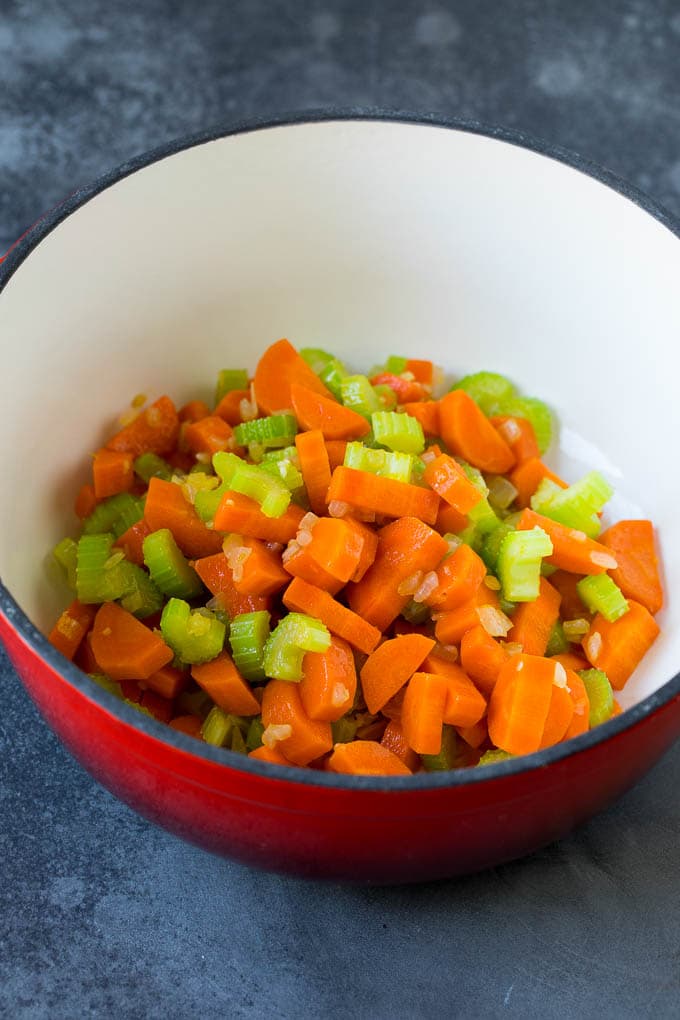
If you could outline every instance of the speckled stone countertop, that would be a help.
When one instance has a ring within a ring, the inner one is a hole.
[[[616,1018],[677,1017],[680,1009],[680,744],[621,802],[561,843],[521,861],[472,878],[416,887],[368,889],[310,883],[258,872],[208,856],[146,823],[92,781],[72,760],[37,715],[5,657],[0,652],[0,1016],[9,1020],[231,1016],[289,1018]],[[379,106],[462,116],[518,128],[585,155],[625,177],[680,216],[680,6],[671,0],[458,2],[287,0],[101,2],[94,0],[3,0],[0,14],[0,252],[59,199],[111,166],[176,136],[250,116],[322,106]]]

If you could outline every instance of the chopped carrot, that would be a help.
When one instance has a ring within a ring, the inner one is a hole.
[[[327,513],[326,496],[331,479],[331,470],[324,436],[320,429],[310,431],[299,433],[295,438],[295,444],[298,454],[300,468],[312,511],[319,516]]]
[[[233,572],[224,553],[220,552],[209,556],[200,558],[192,562],[194,569],[208,590],[215,596],[219,596],[225,610],[230,618],[244,613],[268,609],[269,599],[264,595],[244,594],[238,591],[233,579]]]
[[[336,721],[351,709],[356,692],[357,680],[354,658],[350,645],[336,635],[332,635],[329,648],[324,652],[306,652],[303,661],[303,677],[298,686],[303,706],[308,717],[313,720]]]
[[[292,409],[291,386],[294,382],[332,400],[332,395],[292,345],[284,338],[269,347],[259,359],[253,382],[256,401],[260,409],[269,415]]]
[[[515,465],[515,457],[510,447],[499,434],[472,398],[462,389],[450,391],[440,400],[440,426],[442,438],[452,452],[464,458],[467,462],[481,470],[501,474],[510,470]]]
[[[281,558],[279,554],[271,550],[260,540],[238,536],[237,540],[239,550],[247,550],[247,555],[240,564],[238,573],[235,569],[232,575],[235,590],[241,595],[264,596],[272,595],[288,584],[289,576],[281,563]]]
[[[346,452],[347,442],[343,440],[326,440],[326,448],[328,455],[331,472],[337,467],[343,465]]]
[[[211,413],[209,408],[205,402],[201,400],[192,400],[182,406],[178,411],[178,418],[180,423],[187,422],[196,422],[208,417]]]
[[[533,457],[523,461],[509,474],[509,479],[518,491],[516,499],[517,504],[521,509],[530,506],[530,500],[538,488],[542,480],[546,478],[562,488],[568,488],[567,483],[549,469],[539,457]]]
[[[577,585],[581,579],[581,575],[559,569],[550,574],[550,583],[561,595],[560,615],[563,620],[575,620],[583,617],[587,618],[589,614],[579,595]]]
[[[94,455],[93,464],[93,479],[95,499],[100,500],[124,492],[128,492],[133,486],[134,482],[133,459],[130,453],[113,451],[103,448]]]
[[[200,664],[196,664],[191,667],[191,675],[196,682],[223,711],[241,716],[251,716],[259,714],[260,706],[247,683],[240,674],[231,657],[226,651],[222,651],[217,657],[210,661]]]
[[[139,566],[144,566],[143,547],[144,539],[152,532],[146,521],[143,519],[134,524],[129,528],[114,542],[114,546],[123,550],[127,559]]]
[[[426,400],[422,401],[409,402],[402,404],[402,410],[409,414],[421,423],[425,437],[434,437],[440,435],[439,410],[439,402],[434,400]]]
[[[585,575],[598,574],[616,568],[617,561],[611,550],[605,546],[586,536],[584,532],[568,527],[536,513],[530,509],[524,509],[516,525],[518,530],[530,530],[538,526],[547,533],[553,545],[553,553],[545,560],[551,564],[569,572]]]
[[[343,502],[364,511],[373,511],[391,517],[416,517],[427,524],[433,524],[436,520],[439,503],[439,496],[431,490],[413,484],[375,475],[369,472],[346,467],[342,465],[334,469],[327,496],[328,502],[337,501]]]
[[[186,688],[188,680],[188,674],[170,665],[167,665],[152,674],[143,681],[143,686],[154,691],[159,695],[169,700],[173,700]]]
[[[304,709],[297,684],[280,680],[270,680],[264,690],[262,705],[262,722],[266,730],[270,726],[290,726],[290,735],[277,739],[276,747],[291,761],[297,764],[306,765],[332,749],[333,743],[330,722],[310,720]]]
[[[573,715],[570,723],[563,736],[564,741],[588,731],[589,721],[590,704],[585,684],[574,668],[570,668],[564,663],[567,673],[567,683],[573,703]],[[586,662],[577,668],[588,668],[588,663]]]
[[[618,566],[610,571],[610,575],[626,597],[641,603],[653,616],[663,607],[663,590],[659,572],[659,565],[655,544],[654,528],[650,520],[624,520],[616,523],[601,535],[600,541],[614,553]]]
[[[173,702],[165,698],[152,690],[144,690],[138,703],[155,718],[162,723],[169,724],[172,718],[174,710]]]
[[[482,717],[475,725],[463,727],[457,726],[455,728],[458,734],[470,748],[479,749],[488,739],[488,727],[486,717]]]
[[[487,571],[486,565],[479,555],[467,544],[462,543],[453,553],[445,558],[436,570],[438,585],[425,600],[425,604],[439,611],[456,609],[473,598],[485,578]]]
[[[446,675],[447,689],[443,718],[444,723],[456,726],[464,727],[475,726],[486,714],[487,704],[486,700],[462,668],[455,663],[450,663]]]
[[[437,531],[442,534],[451,533],[458,533],[464,530],[468,524],[468,520],[467,515],[461,513],[451,506],[442,501],[439,508],[435,526]]]
[[[575,704],[568,686],[561,687],[553,683],[550,703],[539,748],[543,749],[550,747],[564,739],[574,717]]]
[[[498,415],[490,418],[491,423],[510,447],[514,455],[518,466],[530,458],[540,458],[540,451],[533,427],[527,419],[521,417]]]
[[[374,561],[377,553],[378,543],[378,536],[374,530],[349,515],[345,515],[341,520],[363,539],[362,547],[360,556],[354,572],[350,579],[353,581],[360,581]]]
[[[104,672],[114,680],[144,680],[171,662],[174,656],[172,649],[155,633],[138,620],[133,615],[114,603],[106,602],[98,609],[92,629],[92,649],[97,661]]]
[[[73,660],[80,670],[88,674],[101,674],[103,671],[97,662],[92,650],[91,641],[91,629],[81,642]],[[96,611],[96,606],[92,606],[93,611]]]
[[[478,588],[473,598],[456,609],[438,614],[435,626],[435,636],[442,645],[456,645],[460,643],[465,633],[469,630],[480,625],[481,621],[479,610],[486,605],[500,610],[500,604],[497,592],[482,584]]]
[[[48,639],[53,646],[67,658],[72,660],[82,642],[92,625],[96,615],[97,606],[82,604],[76,599],[64,610],[48,635]]]
[[[411,597],[409,593],[401,594],[400,589],[404,583],[418,571],[426,573],[434,569],[448,549],[448,545],[440,535],[416,517],[406,515],[380,529],[377,553],[374,562],[360,581],[348,586],[348,599],[351,609],[365,620],[384,631],[400,613]]]
[[[619,702],[614,698],[613,703],[612,712],[610,718],[614,718],[622,713],[623,709]]]
[[[289,576],[296,577],[325,590],[332,595],[336,594],[343,586],[344,582],[334,576],[319,563],[310,550],[310,546],[289,546],[283,563],[285,570]]]
[[[380,743],[398,757],[406,766],[411,772],[415,772],[420,766],[420,760],[417,754],[409,746],[404,734],[400,721],[396,719],[390,721],[385,729]]]
[[[539,597],[532,602],[526,602],[518,604],[512,616],[513,626],[508,636],[510,641],[521,645],[524,653],[528,655],[543,656],[547,648],[550,633],[559,616],[560,595],[543,576],[540,580]]]
[[[169,726],[175,730],[184,733],[197,739],[202,739],[201,733],[202,721],[200,716],[192,715],[184,715],[176,717],[169,722]]]
[[[140,704],[144,691],[136,680],[126,679],[121,679],[119,682],[123,696],[125,700],[136,704]]]
[[[317,618],[328,627],[329,631],[345,639],[354,647],[367,654],[373,651],[381,637],[381,632],[367,621],[338,602],[327,592],[299,578],[294,578],[284,593],[283,598],[284,605],[290,610],[306,613]]]
[[[354,576],[361,561],[364,543],[363,531],[342,519],[321,517],[315,523],[311,531],[311,541],[303,548],[326,572],[343,584]]]
[[[550,707],[554,682],[562,666],[540,656],[520,654],[511,656],[502,668],[490,698],[488,710],[488,720],[489,736],[495,746],[513,755],[529,754],[539,749]]]
[[[570,652],[556,654],[550,657],[552,661],[560,662],[568,671],[576,671],[590,668],[589,664],[583,656]]]
[[[417,381],[427,386],[431,386],[433,381],[434,368],[433,361],[426,359],[420,359],[406,358],[406,371],[411,373]]]
[[[326,765],[327,770],[336,773],[355,775],[411,775],[411,772],[403,760],[382,744],[369,740],[356,740],[348,743],[336,743]]]
[[[614,690],[621,690],[626,682],[654,642],[660,631],[659,627],[654,618],[644,606],[632,600],[628,600],[629,611],[613,622],[609,622],[599,613],[594,617],[589,631],[583,641],[583,647],[587,658],[593,667],[605,672]]]
[[[108,449],[131,454],[135,457],[145,452],[151,452],[161,455],[167,454],[176,446],[179,430],[179,421],[174,404],[168,396],[161,396],[156,402],[142,412],[131,422],[110,439],[106,445]]]
[[[229,490],[223,496],[215,514],[214,525],[216,530],[241,534],[248,537],[285,544],[294,538],[305,512],[302,508],[292,502],[279,518],[267,518],[262,512],[258,503],[249,497]]]
[[[419,754],[439,754],[441,747],[443,722],[449,682],[446,676],[416,671],[411,678],[406,689],[402,708],[401,723],[404,734],[410,747]]]
[[[434,640],[418,634],[410,634],[387,640],[371,653],[360,671],[362,689],[368,710],[373,714],[377,714],[383,707],[403,686],[420,666],[435,644]]]
[[[483,498],[482,494],[468,478],[460,465],[450,455],[442,454],[433,460],[428,462],[423,473],[423,479],[442,499],[461,514],[468,514]]]
[[[184,554],[191,557],[201,557],[220,551],[224,537],[213,530],[209,530],[185,497],[179,485],[153,476],[149,483],[144,512],[144,518],[151,531],[167,528],[171,531],[176,542]]]
[[[464,633],[461,640],[460,651],[461,664],[463,668],[485,695],[490,695],[496,682],[501,669],[510,655],[505,648],[485,630],[483,626],[479,625],[472,628]]]
[[[366,435],[371,430],[368,420],[350,408],[343,405],[331,397],[327,397],[304,386],[293,382],[290,387],[291,400],[293,411],[301,428],[307,430],[320,430],[326,440],[343,440],[358,439]]]
[[[219,416],[212,415],[188,422],[183,427],[183,441],[189,451],[195,454],[202,453],[212,454],[231,448],[233,433],[231,426]]]
[[[294,763],[287,758],[279,751],[277,747],[267,747],[263,745],[249,753],[248,757],[274,764],[292,766]]]
[[[92,485],[86,482],[79,490],[74,505],[74,509],[77,516],[82,520],[90,515],[94,510],[97,504],[97,499]]]
[[[214,414],[221,418],[233,427],[241,423],[242,419],[241,406],[243,401],[250,401],[250,390],[233,390],[224,395],[215,409]]]

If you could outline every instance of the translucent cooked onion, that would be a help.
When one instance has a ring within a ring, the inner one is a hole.
[[[400,582],[397,588],[397,593],[402,596],[413,596],[418,589],[423,579],[423,571],[417,571]]]
[[[328,511],[330,516],[336,518],[344,517],[350,511],[350,504],[339,500],[332,500],[328,505]]]
[[[265,728],[262,734],[262,744],[270,749],[275,747],[278,742],[288,739],[292,734],[292,728],[290,724],[271,724]]]
[[[413,601],[417,603],[424,603],[430,595],[435,591],[439,584],[439,579],[435,571],[429,571],[423,578],[419,586],[413,594]]]
[[[488,498],[490,503],[499,509],[504,510],[508,508],[518,495],[518,491],[514,485],[506,478],[500,475],[490,475],[486,477],[486,481],[489,491]]]
[[[513,625],[512,621],[504,613],[492,606],[481,606],[477,608],[477,614],[483,627],[490,636],[495,637],[506,637]]]

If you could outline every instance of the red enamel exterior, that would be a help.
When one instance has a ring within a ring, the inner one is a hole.
[[[495,778],[416,789],[360,789],[347,776],[335,786],[270,777],[263,762],[260,774],[212,761],[198,755],[141,731],[88,698],[54,668],[0,614],[0,637],[36,705],[72,753],[96,779],[145,817],[203,848],[257,866],[317,878],[387,883],[429,880],[479,870],[524,855],[562,836],[614,800],[654,764],[680,733],[680,694],[614,735],[551,763]]]

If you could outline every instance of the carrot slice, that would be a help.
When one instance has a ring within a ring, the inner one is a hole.
[[[286,585],[290,577],[281,564],[281,558],[279,554],[267,548],[264,543],[257,539],[240,536],[237,540],[239,548],[248,550],[248,554],[241,564],[241,573],[237,580],[233,571],[232,576],[234,587],[238,593],[242,595],[265,596],[272,595]]]
[[[466,673],[457,664],[452,662],[449,666],[446,677],[447,683],[443,722],[451,725],[463,727],[475,726],[486,714],[487,704],[486,700]]]
[[[433,362],[428,359],[418,359],[408,358],[406,361],[406,371],[411,373],[417,381],[427,386],[431,386],[433,381],[434,367]]]
[[[400,689],[420,666],[435,644],[433,639],[415,633],[394,638],[383,642],[367,659],[360,672],[362,688],[368,711],[376,715],[383,707]]]
[[[453,452],[481,470],[501,474],[508,472],[515,464],[515,456],[510,448],[472,398],[463,390],[452,390],[440,400],[440,423],[441,435],[447,445]]]
[[[442,645],[456,645],[460,643],[465,633],[469,630],[480,625],[481,621],[479,610],[485,606],[491,606],[496,609],[500,609],[500,603],[497,593],[483,584],[478,587],[474,597],[456,609],[439,613],[435,626],[435,636]]]
[[[285,765],[293,767],[293,763],[280,752],[277,747],[267,747],[263,745],[249,753],[248,757],[268,762],[274,764]]]
[[[325,590],[332,595],[336,594],[343,587],[344,582],[331,574],[319,563],[310,550],[309,546],[302,546],[298,548],[290,547],[285,556],[284,567],[288,575],[302,579],[315,586]]]
[[[488,727],[486,717],[484,717],[472,726],[462,727],[459,726],[455,727],[456,731],[469,747],[476,749],[480,748],[488,739]]]
[[[516,499],[517,504],[520,508],[529,507],[531,499],[543,479],[547,478],[562,488],[568,488],[567,483],[549,469],[539,457],[531,457],[519,464],[509,475],[509,479],[518,491]]]
[[[461,663],[464,670],[472,679],[484,694],[490,695],[494,687],[501,669],[507,661],[509,655],[505,648],[480,625],[472,628],[465,633],[461,639],[460,652]]]
[[[463,543],[436,568],[438,582],[437,586],[425,600],[425,604],[439,610],[453,610],[466,603],[475,596],[487,573],[486,565],[479,555],[467,544]]]
[[[250,401],[250,390],[233,390],[224,395],[215,409],[214,414],[221,418],[233,427],[241,423],[242,419],[241,406],[243,400]]]
[[[241,676],[229,654],[224,650],[214,659],[205,663],[193,665],[191,669],[191,675],[196,682],[212,699],[216,704],[226,712],[242,716],[251,716],[259,714],[260,706],[247,683]]]
[[[516,525],[518,530],[530,530],[538,526],[547,533],[553,545],[553,554],[546,558],[547,562],[564,570],[582,575],[603,573],[616,567],[617,561],[611,550],[587,536],[582,532],[565,526],[527,508],[522,513]]]
[[[191,400],[182,406],[178,411],[178,418],[180,423],[187,422],[196,422],[201,420],[210,416],[211,412],[207,404],[201,400]]]
[[[563,736],[564,741],[588,731],[589,721],[590,704],[585,684],[574,668],[568,668],[564,662],[567,673],[567,683],[573,703],[573,715],[570,723]],[[580,668],[588,668],[588,663],[584,663]]]
[[[93,623],[96,613],[96,606],[82,604],[76,599],[64,610],[48,635],[49,642],[68,659],[72,660]]]
[[[583,641],[583,646],[586,656],[593,667],[605,672],[614,690],[621,690],[629,678],[660,633],[660,629],[654,618],[643,605],[628,599],[629,611],[614,622],[609,622],[599,613],[594,617],[589,631]]]
[[[489,701],[488,714],[489,737],[495,746],[513,755],[529,754],[538,750],[541,744],[552,697],[554,682],[563,668],[558,664],[539,656],[521,654],[511,656],[501,670]]]
[[[338,602],[327,592],[299,578],[294,579],[283,594],[284,605],[290,610],[310,614],[325,624],[331,632],[345,639],[354,647],[367,654],[373,651],[381,638],[381,631]]]
[[[190,715],[178,716],[171,720],[168,725],[173,729],[198,739],[202,739],[201,733],[202,721],[200,716]]]
[[[151,531],[169,528],[182,552],[191,557],[202,557],[221,550],[223,536],[213,530],[209,530],[196,513],[193,507],[185,498],[179,485],[152,476],[148,487],[144,511],[144,518]]]
[[[75,500],[74,507],[75,513],[81,520],[90,515],[94,510],[97,504],[97,499],[95,495],[93,486],[87,483],[80,488]]]
[[[172,649],[155,633],[138,620],[133,615],[114,603],[103,603],[97,612],[92,629],[92,650],[102,670],[114,680],[144,680],[171,662],[174,656]]]
[[[377,553],[378,543],[378,536],[374,530],[361,522],[346,514],[341,520],[363,539],[362,547],[360,556],[353,574],[350,579],[353,581],[360,581],[374,561]]]
[[[295,382],[327,398],[332,399],[332,395],[287,339],[281,339],[269,347],[261,357],[258,363],[253,382],[256,402],[261,410],[268,414],[292,409],[291,386]]]
[[[133,457],[130,453],[114,451],[102,448],[94,456],[92,467],[95,499],[100,500],[122,492],[128,492],[134,485]]]
[[[327,770],[335,773],[355,775],[412,775],[411,771],[407,766],[404,761],[382,744],[371,740],[358,740],[347,743],[336,743],[326,765]]]
[[[298,383],[292,382],[290,388],[292,407],[301,429],[321,431],[325,439],[336,440],[360,439],[370,431],[370,425],[366,418],[335,400]]]
[[[424,481],[443,499],[461,514],[468,514],[471,509],[478,505],[483,498],[482,494],[470,480],[457,462],[450,455],[443,454],[428,462],[423,473]]]
[[[372,385],[384,385],[390,387],[396,395],[397,399],[400,404],[422,400],[427,394],[424,385],[414,379],[406,378],[402,375],[387,372],[383,372],[371,377],[370,381]]]
[[[220,552],[211,556],[199,558],[191,563],[208,590],[214,595],[219,595],[224,608],[230,618],[243,613],[268,609],[269,599],[264,595],[244,594],[238,591],[233,579],[233,572],[224,553]]]
[[[330,722],[311,720],[305,713],[297,684],[279,680],[271,680],[264,689],[262,704],[262,721],[265,729],[270,726],[290,726],[290,735],[278,740],[276,746],[287,759],[299,765],[306,765],[332,749],[333,743]]]
[[[407,402],[402,405],[402,410],[409,414],[420,422],[425,436],[430,437],[437,437],[440,433],[439,410],[439,402],[434,400]]]
[[[419,754],[438,754],[441,748],[443,721],[448,689],[448,679],[442,675],[416,671],[411,678],[405,692],[402,708],[401,723],[404,734],[410,747]]]
[[[176,698],[187,686],[188,678],[187,674],[176,668],[168,665],[153,673],[143,681],[144,687],[149,689],[169,700]]]
[[[337,467],[343,464],[346,452],[347,442],[343,440],[326,440],[326,448],[328,455],[331,472]]]
[[[343,519],[320,517],[311,529],[311,541],[303,548],[326,572],[344,584],[354,576],[361,561],[364,543],[364,533]]]
[[[411,772],[415,772],[420,766],[420,760],[417,754],[408,744],[399,720],[394,719],[390,721],[385,729],[380,742],[385,747],[398,757],[406,766]]]
[[[448,549],[448,545],[442,537],[416,517],[406,516],[387,525],[380,530],[377,553],[373,563],[360,582],[350,584],[347,589],[349,604],[352,610],[365,620],[384,631],[399,614],[410,599],[410,594],[400,594],[399,587],[419,570],[425,573],[433,570]]]
[[[233,432],[231,426],[221,417],[214,414],[197,420],[188,422],[183,429],[183,441],[189,451],[195,454],[202,453],[213,454],[217,452],[231,448]]]
[[[331,471],[328,454],[323,434],[319,428],[311,431],[299,433],[295,438],[295,444],[298,454],[300,468],[312,511],[319,516],[327,513],[326,496],[331,479]]]
[[[135,457],[145,452],[153,452],[160,455],[166,454],[173,450],[176,445],[179,431],[179,419],[173,402],[166,396],[161,396],[158,400],[142,412],[129,424],[112,437],[106,444],[108,449],[131,454]]]
[[[659,572],[659,565],[656,551],[654,528],[650,520],[624,520],[616,523],[601,535],[601,543],[611,549],[617,561],[618,567],[610,571],[610,575],[626,597],[642,604],[653,616],[663,607],[663,590]]]
[[[467,515],[461,513],[453,507],[442,501],[439,508],[435,526],[437,531],[442,534],[451,533],[458,533],[464,530],[468,524],[468,520]]]
[[[380,513],[390,517],[416,517],[428,524],[432,524],[436,521],[439,504],[439,496],[431,490],[413,484],[375,475],[368,472],[346,467],[342,465],[334,469],[327,495],[328,502],[337,501],[347,503],[361,510]]]
[[[508,636],[509,641],[520,644],[525,654],[539,656],[544,655],[547,648],[550,633],[559,615],[561,596],[545,578],[540,578],[539,597],[533,602],[519,603],[512,616],[513,626]]]
[[[114,546],[123,550],[127,559],[140,566],[144,567],[143,546],[144,539],[152,532],[146,521],[142,519],[129,528],[114,542]]]
[[[560,653],[550,657],[552,661],[560,662],[568,671],[575,671],[590,668],[589,664],[583,656],[570,652]]]
[[[352,706],[356,692],[357,679],[353,653],[348,643],[336,635],[332,635],[329,648],[324,652],[319,653],[311,652],[306,653],[303,660],[303,677],[298,686],[303,706],[310,720],[335,721],[345,714]]]
[[[534,430],[530,422],[526,418],[504,415],[490,417],[491,423],[510,447],[515,457],[517,465],[521,465],[528,459],[540,457],[540,450],[536,439]]]
[[[262,512],[258,503],[249,497],[229,490],[223,496],[214,517],[214,526],[216,530],[240,534],[253,538],[285,544],[294,538],[305,512],[302,508],[292,502],[279,518],[267,518]]]
[[[572,722],[575,708],[574,700],[568,687],[557,686],[553,683],[551,698],[539,749],[550,747],[564,739],[568,729]]]

